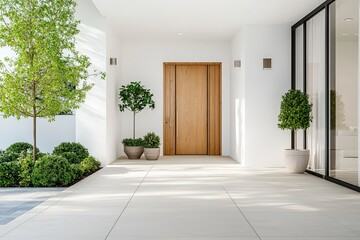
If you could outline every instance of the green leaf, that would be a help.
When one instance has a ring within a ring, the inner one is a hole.
[[[45,118],[52,122],[59,113],[79,108],[84,101],[87,93],[92,87],[87,80],[89,75],[88,69],[91,64],[89,57],[80,54],[75,48],[76,44],[75,38],[79,31],[78,27],[80,22],[74,17],[76,4],[76,0],[0,0],[0,47],[9,47],[16,55],[12,57],[5,57],[0,63],[0,110],[5,118],[12,116],[18,119],[24,117]],[[100,72],[101,77],[105,79],[105,74]]]
[[[312,114],[311,116],[312,109],[312,105],[309,101],[309,96],[305,93],[304,93],[299,90],[289,90],[286,94],[282,96],[282,100],[280,109],[280,113],[278,117],[279,122],[278,125],[279,128],[285,130],[292,130],[294,131],[299,129],[303,129],[305,130],[310,127],[310,123],[312,122]]]

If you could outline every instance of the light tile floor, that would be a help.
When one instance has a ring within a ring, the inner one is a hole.
[[[360,240],[360,194],[337,185],[309,175],[291,175],[280,169],[267,169],[259,170],[243,168],[231,159],[218,157],[171,157],[154,162],[140,161],[117,161],[86,179],[60,193],[32,210],[6,225],[0,226],[0,239],[27,240],[63,239],[110,240],[241,240]]]

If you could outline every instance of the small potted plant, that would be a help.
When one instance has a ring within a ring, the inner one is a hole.
[[[144,149],[142,145],[142,140],[135,138],[136,134],[135,133],[135,126],[136,114],[146,108],[155,109],[155,103],[153,100],[153,95],[149,89],[145,89],[145,87],[141,85],[141,82],[131,82],[130,84],[121,87],[119,91],[119,101],[120,99],[119,107],[119,111],[123,112],[127,109],[133,112],[133,139],[124,139],[123,141],[125,154],[127,155],[129,159],[139,159],[142,154]],[[131,152],[131,156],[127,154]]]
[[[278,117],[279,120],[278,127],[283,130],[290,130],[294,132],[294,145],[295,149],[285,149],[285,164],[288,172],[293,173],[304,173],[308,165],[309,159],[309,150],[297,149],[297,131],[301,129],[305,130],[310,127],[310,123],[312,122],[312,118],[311,114],[312,110],[312,105],[309,101],[309,95],[299,90],[292,89],[287,92],[282,98],[280,113]]]
[[[124,151],[128,158],[131,159],[140,159],[144,151],[143,143],[143,139],[140,138],[136,139],[128,138],[123,140],[122,142],[124,146]]]
[[[160,137],[154,133],[152,132],[150,132],[145,135],[143,139],[144,149],[145,158],[148,160],[158,160],[160,155]]]

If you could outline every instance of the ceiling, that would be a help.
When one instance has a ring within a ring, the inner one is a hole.
[[[290,26],[299,20],[325,0],[92,0],[102,15],[106,16],[110,23],[121,39],[128,40],[157,39],[167,40],[176,39],[206,40],[217,41],[226,41],[230,40],[237,30],[244,25],[262,25],[285,24]],[[180,37],[178,33],[184,33]]]

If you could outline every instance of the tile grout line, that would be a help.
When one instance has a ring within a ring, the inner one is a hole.
[[[105,240],[107,240],[114,228],[117,223],[121,217],[131,201],[142,184],[145,180],[148,175],[154,166],[155,165],[151,165],[151,167],[143,178],[141,182],[139,184],[130,198],[121,212],[113,225],[110,230],[108,234],[106,235]]]
[[[36,217],[44,212],[65,198],[72,194],[76,190],[80,187],[80,184],[77,186],[75,186],[76,184],[64,189],[63,191],[66,191],[67,189],[72,187],[74,189],[68,190],[70,191],[66,193],[62,192],[57,193],[60,194],[64,194],[64,196],[55,201],[51,204],[27,219],[11,229],[5,232],[4,234],[0,235],[0,239],[4,237],[17,229],[32,219]],[[87,182],[91,182],[93,181],[100,176],[97,175],[92,179]],[[48,199],[39,205],[37,207],[41,205],[41,204],[45,204],[46,202],[51,200],[51,198],[50,199]],[[31,211],[33,211],[34,208],[25,213],[26,214]],[[54,198],[57,196],[53,196],[55,197],[51,197]],[[15,218],[14,220],[16,220]]]
[[[247,222],[254,232],[258,238],[260,240],[261,240],[261,238],[258,234],[255,229],[250,222],[246,217],[239,207],[229,193],[223,185],[224,192],[225,191],[238,210]]]

